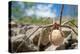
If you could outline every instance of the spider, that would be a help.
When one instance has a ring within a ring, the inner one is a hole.
[[[53,28],[49,35],[49,40],[52,44],[57,46],[62,44],[64,42],[65,36],[64,32],[63,32],[61,27],[68,28],[72,30],[76,35],[78,35],[77,33],[72,27],[65,25],[65,24],[70,21],[65,22],[63,25],[61,24],[62,18],[62,14],[64,6],[63,4],[62,6],[61,11],[60,15],[61,13],[60,18],[60,23],[59,25],[56,21],[54,24],[50,25],[52,28],[53,26]]]

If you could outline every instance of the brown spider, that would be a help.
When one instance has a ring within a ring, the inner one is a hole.
[[[56,22],[52,25],[53,29],[50,33],[49,36],[49,40],[53,45],[58,46],[62,44],[63,44],[65,38],[65,34],[61,29],[60,27],[68,28],[72,30],[76,35],[78,35],[76,31],[71,27],[69,26],[57,24]]]
[[[78,35],[76,31],[75,33],[75,31],[72,27],[65,25],[64,24],[68,23],[67,22],[63,24],[63,25],[61,25],[62,15],[63,10],[64,6],[63,4],[62,7],[61,11],[60,15],[61,13],[60,18],[60,24],[59,24],[55,22],[55,23],[49,26],[53,27],[53,29],[50,33],[49,37],[49,41],[54,45],[61,45],[63,43],[65,36],[64,38],[64,34],[62,30],[61,31],[61,27],[68,28],[72,30],[76,35]],[[68,20],[68,22],[69,22],[69,21]]]

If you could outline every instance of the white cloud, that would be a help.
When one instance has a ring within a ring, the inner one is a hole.
[[[41,11],[37,10],[35,14],[36,14],[37,18],[38,16],[41,17],[39,16],[44,17],[50,17],[54,18],[56,16],[54,12],[53,14],[50,10],[45,11]]]
[[[32,16],[34,14],[34,10],[30,9],[29,9],[25,11],[28,16]]]
[[[50,4],[49,3],[48,8],[50,8],[54,5]]]
[[[25,7],[23,2],[18,2],[18,3],[22,9],[23,8]]]
[[[39,4],[36,6],[32,6],[32,8],[28,9],[26,9],[26,14],[29,16],[36,15],[38,17],[52,17],[52,18],[56,17],[56,16],[55,12],[52,12],[51,10],[52,4],[45,5],[43,4]]]

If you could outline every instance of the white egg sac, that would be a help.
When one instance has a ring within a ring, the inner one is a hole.
[[[64,37],[64,33],[62,31],[58,30],[54,30],[50,33],[49,38],[49,40],[52,44],[58,46],[56,45],[61,45],[63,43],[64,39],[63,35]]]

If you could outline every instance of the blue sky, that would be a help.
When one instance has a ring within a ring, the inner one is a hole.
[[[17,13],[13,12],[13,16],[17,15],[18,16],[31,16],[35,15],[37,17],[49,17],[53,18],[58,17],[60,16],[60,12],[62,4],[58,4],[46,3],[28,3],[27,5],[27,2],[14,2],[13,1],[12,6],[14,9],[18,7],[19,7],[18,10],[20,10],[20,13]],[[78,15],[78,6],[76,5],[68,5],[66,4],[64,5],[63,16],[69,16],[74,17]],[[31,4],[31,7],[28,6]]]

